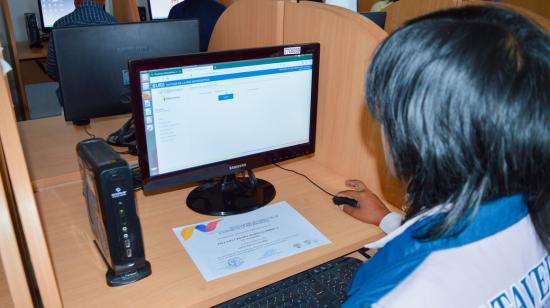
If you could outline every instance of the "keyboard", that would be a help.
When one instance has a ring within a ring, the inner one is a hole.
[[[241,296],[221,304],[215,307],[240,307],[309,307],[339,307],[347,298],[347,291],[351,283],[353,275],[362,262],[357,259],[349,257],[341,257],[318,266]]]

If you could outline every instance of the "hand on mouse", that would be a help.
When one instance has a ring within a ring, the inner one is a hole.
[[[363,182],[359,180],[346,180],[345,185],[353,189],[339,192],[337,195],[357,200],[358,204],[358,207],[344,206],[343,209],[346,213],[357,219],[370,224],[379,225],[382,219],[390,212],[378,197],[373,192],[369,190]]]

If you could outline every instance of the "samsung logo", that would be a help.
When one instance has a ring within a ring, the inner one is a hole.
[[[301,54],[301,47],[297,46],[299,47],[290,47],[284,48],[284,55],[297,55]]]
[[[145,52],[149,50],[149,47],[147,46],[125,46],[123,47],[117,47],[116,50],[117,53],[125,53],[132,52],[141,53]]]
[[[229,167],[229,170],[240,169],[240,168],[244,168],[246,167],[246,163],[241,164],[232,166]]]

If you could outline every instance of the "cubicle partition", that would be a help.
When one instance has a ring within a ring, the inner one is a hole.
[[[439,10],[451,8],[459,6],[463,0],[401,0],[396,2],[385,8],[387,15],[386,19],[385,30],[389,33],[393,32],[401,26],[407,21],[419,16]]]
[[[0,148],[2,152],[0,166],[4,190],[0,194],[5,196],[0,202],[0,206],[3,232],[6,232],[4,241],[1,246],[3,266],[7,276],[11,295],[15,304],[24,308],[29,302],[29,287],[22,286],[24,280],[28,286],[34,286],[34,281],[28,281],[23,274],[23,263],[32,262],[32,266],[25,269],[32,280],[36,279],[36,286],[39,291],[42,303],[47,307],[61,307],[61,299],[44,232],[37,205],[35,199],[20,137],[18,131],[6,74],[1,71],[0,76]],[[30,260],[23,260],[22,251],[15,247],[14,234],[19,237],[19,242],[26,246]],[[16,232],[18,223],[22,228],[21,232]],[[18,221],[13,221],[14,216]],[[9,211],[10,215],[4,215]]]
[[[424,0],[420,1],[416,0],[400,0],[385,8],[387,15],[385,29],[388,33],[395,31],[407,21],[428,13],[443,9],[448,9],[465,5],[491,5],[514,10],[530,18],[539,24],[545,29],[550,30],[550,1],[544,0],[505,0],[497,2],[481,0]]]
[[[513,1],[500,2],[500,3],[487,2],[482,0],[462,0],[462,5],[491,5],[515,11],[530,19],[544,29],[550,34],[550,17],[539,14],[538,11],[533,11],[528,9],[529,6],[519,6],[508,3]],[[550,6],[550,1],[540,0],[540,2],[546,3],[548,9]],[[532,1],[527,1],[527,3],[532,3]]]
[[[113,16],[120,22],[139,22],[140,18],[139,14],[136,0],[112,0],[113,12]]]

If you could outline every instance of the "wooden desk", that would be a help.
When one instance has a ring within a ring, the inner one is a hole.
[[[70,122],[66,122],[62,116],[18,122],[19,133],[23,144],[26,160],[29,166],[29,171],[35,191],[39,191],[59,185],[81,181],[76,157],[76,146],[79,141],[90,138],[82,126],[75,126]],[[111,117],[92,119],[88,131],[100,138],[105,138],[120,127],[128,120],[129,114]],[[126,159],[133,162],[138,160],[134,157],[126,155]]]
[[[106,267],[92,242],[92,237],[76,161],[75,147],[77,142],[88,137],[82,127],[75,127],[58,117],[18,123],[19,129],[32,180],[36,190],[35,194],[49,246],[64,305],[68,307],[130,306],[135,307],[166,307],[211,306],[358,249],[367,242],[379,238],[383,233],[376,227],[359,222],[342,212],[332,204],[330,197],[319,190],[302,177],[275,167],[264,167],[256,172],[257,176],[272,182],[278,191],[274,202],[286,200],[324,234],[333,243],[253,269],[212,281],[206,282],[172,232],[173,227],[201,222],[213,217],[197,214],[186,207],[185,201],[190,188],[145,197],[141,191],[136,194],[138,211],[141,219],[146,257],[151,262],[153,274],[148,278],[128,286],[112,288],[107,286],[105,280]],[[285,166],[304,173],[333,193],[342,189],[345,178],[325,167],[312,156],[287,162]],[[126,120],[126,115],[92,121],[90,132],[103,137],[117,128]]]
[[[30,48],[30,44],[29,41],[17,41],[16,44],[17,51],[18,53],[18,57],[20,61],[25,60],[31,60],[35,59],[46,58],[47,56],[48,46],[48,42],[42,42],[42,47],[40,48]]]
[[[17,78],[17,83],[20,100],[22,116],[24,120],[30,119],[30,113],[28,104],[28,100],[25,89],[26,84],[46,82],[50,82],[52,81],[46,73],[46,68],[43,62],[47,58],[48,42],[42,42],[42,48],[30,48],[29,41],[18,41],[15,43],[14,54],[14,62]]]

